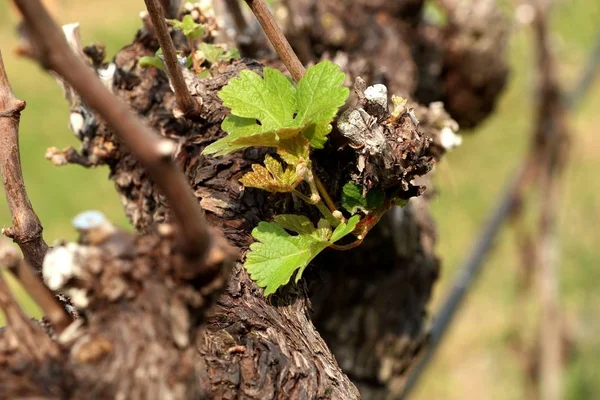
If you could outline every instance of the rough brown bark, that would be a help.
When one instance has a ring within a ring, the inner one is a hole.
[[[224,268],[209,276],[185,276],[185,259],[174,243],[170,209],[153,181],[111,129],[93,110],[85,109],[85,121],[77,135],[83,140],[80,152],[52,153],[55,160],[91,166],[107,164],[127,215],[142,235],[131,235],[115,230],[102,242],[69,244],[62,250],[74,255],[74,276],[58,285],[73,297],[84,316],[68,335],[59,337],[63,349],[59,356],[46,357],[22,374],[0,346],[0,360],[6,368],[0,372],[0,381],[11,380],[21,385],[17,393],[38,394],[44,390],[60,398],[98,397],[156,398],[341,399],[359,398],[358,385],[364,398],[389,398],[398,393],[404,372],[425,340],[425,308],[440,267],[433,252],[434,228],[426,213],[426,201],[415,202],[381,222],[362,246],[348,253],[328,252],[306,271],[311,290],[303,283],[288,286],[267,299],[238,263],[231,274]],[[217,159],[200,155],[203,148],[224,134],[219,126],[227,112],[215,94],[244,67],[260,72],[262,65],[252,60],[213,64],[210,79],[185,76],[191,95],[202,99],[203,108],[197,121],[174,118],[175,98],[162,71],[137,66],[140,57],[154,54],[157,48],[151,30],[141,29],[134,42],[116,54],[110,89],[156,131],[176,143],[175,162],[185,175],[211,226],[243,253],[251,242],[250,231],[258,222],[283,212],[307,212],[290,196],[270,196],[261,191],[243,188],[238,180],[266,151],[255,148]],[[382,128],[395,168],[381,168],[376,159],[367,157],[366,175],[357,172],[361,152],[349,146],[343,131],[333,132],[329,146],[315,156],[316,171],[338,202],[341,185],[352,179],[411,197],[424,191],[413,179],[428,172],[445,150],[438,135],[450,118],[442,112],[410,102],[397,121],[388,123],[388,110],[373,110],[357,89],[358,104],[349,104],[349,112],[364,106],[375,127]],[[348,44],[332,57],[341,61],[350,78],[363,75],[369,83],[386,82],[393,93],[411,96],[419,85],[412,51],[419,41],[420,1],[364,4],[359,1],[349,4],[360,16],[347,32]],[[319,25],[315,25],[311,46],[316,60],[342,44],[318,42]],[[316,14],[344,16],[333,2],[323,2]],[[326,41],[333,33],[327,30],[322,37]],[[311,292],[315,313],[311,319]],[[225,293],[215,297],[226,284]]]
[[[439,272],[439,262],[434,253],[435,227],[428,215],[426,202],[419,199],[402,209],[398,208],[389,214],[357,249],[341,254],[329,252],[320,260],[312,297],[313,321],[335,355],[342,369],[354,381],[364,399],[385,399],[398,398],[404,383],[405,373],[414,361],[427,337],[425,323],[427,312],[426,307]],[[382,247],[393,250],[381,252]]]
[[[391,93],[411,98],[425,105],[437,101],[443,101],[446,109],[462,128],[472,128],[484,120],[492,111],[508,77],[507,53],[508,35],[508,24],[499,8],[493,2],[485,0],[465,1],[439,1],[446,14],[448,22],[445,26],[426,21],[423,17],[423,0],[384,1],[362,0],[347,1],[325,0],[297,0],[289,3],[289,14],[296,22],[290,30],[290,39],[294,48],[301,49],[308,45],[312,51],[313,61],[324,56],[331,58],[342,65],[346,65],[352,80],[359,75],[369,83],[384,83]]]

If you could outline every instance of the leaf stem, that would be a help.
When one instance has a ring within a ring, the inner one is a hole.
[[[339,245],[333,244],[329,246],[331,248],[335,250],[342,251],[346,251],[357,247],[361,245],[364,239],[360,239],[345,245]]]
[[[318,201],[321,201],[321,196],[317,187],[315,180],[315,176],[312,171],[312,169],[308,169],[306,173],[305,180],[308,184],[311,192],[311,198],[318,199]]]
[[[316,206],[319,210],[323,216],[332,226],[336,227],[342,222],[333,215],[325,205],[321,199],[314,201],[314,200],[295,189],[291,192],[296,195],[308,204]]]
[[[251,10],[258,20],[270,42],[290,73],[294,81],[298,82],[302,77],[306,71],[303,65],[295,53],[280,27],[278,25],[273,16],[270,12],[264,0],[245,0]]]
[[[325,202],[329,209],[332,213],[337,210],[337,209],[332,199],[321,181],[315,173],[313,172],[312,177],[313,175],[314,182],[318,191],[318,192]]]
[[[337,227],[342,221],[334,216],[329,210],[323,202],[324,201],[320,201],[316,204],[316,206],[324,217],[333,227]]]
[[[167,26],[161,6],[157,0],[144,0],[149,14],[160,46],[163,52],[167,73],[174,90],[177,106],[187,117],[198,117],[200,109],[200,104],[191,96],[184,79],[173,42],[169,34]]]
[[[305,195],[298,190],[294,189],[293,188],[292,193],[296,195],[301,199],[307,203],[307,204],[314,205],[318,204],[320,201],[320,199],[317,201],[312,200],[311,198]]]

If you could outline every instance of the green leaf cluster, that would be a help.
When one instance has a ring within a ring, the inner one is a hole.
[[[257,284],[265,289],[265,295],[273,294],[280,286],[287,284],[296,271],[296,282],[300,279],[305,268],[316,255],[356,229],[360,218],[357,214],[347,221],[339,214],[325,206],[313,171],[310,156],[311,148],[322,148],[332,128],[330,124],[349,94],[348,88],[342,87],[346,75],[333,63],[326,61],[309,68],[296,86],[278,70],[266,67],[262,76],[249,70],[241,71],[238,77],[231,80],[217,95],[232,112],[224,120],[221,127],[228,135],[205,148],[203,154],[225,155],[248,147],[271,147],[276,149],[278,158],[266,154],[264,165],[254,164],[251,172],[246,173],[240,180],[244,187],[254,187],[274,193],[292,192],[305,202],[318,208],[323,217],[315,227],[307,217],[299,215],[280,215],[275,217],[273,222],[262,222],[251,232],[256,242],[251,245],[246,258],[245,267]],[[230,56],[221,49],[202,44],[200,50],[210,63]],[[297,188],[303,181],[310,190],[310,195],[304,194]]]
[[[238,77],[231,80],[218,94],[225,106],[231,109],[231,114],[222,122],[222,129],[229,134],[204,149],[205,154],[223,155],[251,146],[278,147],[281,140],[289,139],[301,134],[305,136],[313,148],[322,148],[332,128],[330,124],[339,109],[345,102],[349,94],[349,89],[342,86],[346,76],[337,66],[327,60],[309,68],[296,87],[278,70],[267,67],[263,70],[263,77],[252,71],[242,70]]]
[[[250,250],[246,257],[245,267],[254,281],[261,287],[265,288],[265,295],[273,294],[279,287],[288,283],[296,270],[295,282],[298,282],[309,263],[323,250],[350,233],[355,229],[359,219],[358,215],[353,217],[346,223],[341,223],[332,231],[331,226],[325,219],[321,219],[316,228],[307,217],[299,215],[279,215],[274,218],[274,222],[261,222],[252,232],[252,236],[258,241],[250,245]]]

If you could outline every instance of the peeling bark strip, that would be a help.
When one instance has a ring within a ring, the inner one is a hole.
[[[347,253],[329,252],[320,257],[298,285],[288,285],[267,299],[238,262],[230,272],[226,256],[210,251],[207,270],[190,271],[189,244],[193,242],[185,212],[178,207],[177,191],[167,189],[168,180],[140,149],[131,132],[141,128],[136,124],[123,125],[109,118],[102,100],[84,96],[87,88],[75,85],[81,76],[71,73],[47,44],[39,47],[47,66],[57,69],[93,111],[84,113],[78,136],[83,140],[80,152],[49,150],[49,156],[58,163],[74,162],[85,166],[108,165],[127,216],[142,234],[129,234],[110,226],[102,235],[82,234],[78,242],[55,247],[44,262],[46,284],[71,296],[82,316],[57,337],[61,350],[34,357],[23,348],[13,352],[16,326],[0,332],[0,382],[10,382],[11,386],[0,385],[0,397],[22,395],[68,398],[348,399],[366,399],[394,399],[402,385],[403,375],[424,342],[425,307],[440,268],[433,251],[435,231],[423,197],[404,209],[397,208],[369,234],[363,245]],[[448,149],[441,132],[455,129],[452,120],[439,105],[424,107],[409,98],[420,82],[416,74],[400,72],[396,68],[418,64],[409,51],[425,39],[420,27],[422,1],[364,3],[359,0],[348,3],[351,10],[367,10],[340,24],[329,24],[324,36],[320,19],[309,36],[315,61],[329,51],[352,77],[363,75],[369,81],[383,80],[392,92],[408,97],[392,114],[371,88],[358,87],[348,110],[354,128],[334,130],[326,148],[313,154],[317,175],[339,204],[342,186],[350,181],[396,193],[405,199],[422,193],[427,178],[420,179]],[[260,222],[282,212],[318,217],[291,195],[271,196],[262,191],[243,188],[238,179],[269,150],[252,148],[217,159],[200,155],[204,148],[225,134],[219,127],[228,112],[217,97],[218,91],[244,68],[261,73],[262,65],[254,61],[216,62],[210,66],[211,77],[202,79],[186,73],[185,79],[190,95],[203,101],[198,119],[175,119],[176,99],[162,70],[139,68],[138,59],[155,54],[157,43],[152,27],[146,22],[134,41],[116,54],[110,85],[114,94],[162,137],[154,143],[172,142],[174,163],[182,170],[193,193],[192,201],[204,208],[215,250],[226,248],[216,240],[222,237],[243,254],[251,242],[250,231]],[[63,43],[56,33],[42,35],[50,24],[45,15],[37,19],[39,2],[17,0],[42,45],[47,38]],[[373,56],[366,57],[361,46],[385,37],[380,69],[375,68]],[[334,26],[347,27],[348,44],[331,42]],[[181,224],[189,246],[176,246],[178,229],[168,221]],[[326,1],[317,4],[329,18],[340,2]],[[376,138],[376,146],[356,139],[362,137]],[[393,43],[401,44],[399,53],[388,50]],[[439,86],[440,75],[426,76]],[[377,148],[386,149],[385,158],[377,154]],[[313,326],[309,297],[314,303]],[[89,48],[88,55],[102,53]],[[103,62],[94,58],[96,68]]]

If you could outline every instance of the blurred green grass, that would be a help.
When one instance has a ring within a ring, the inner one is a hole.
[[[530,32],[515,25],[510,56],[513,69],[509,87],[499,103],[497,112],[472,135],[466,135],[464,145],[450,154],[438,168],[436,180],[440,193],[432,204],[439,231],[438,252],[443,262],[442,276],[436,287],[432,310],[436,310],[453,279],[458,265],[466,256],[486,217],[503,189],[506,180],[519,163],[526,148],[531,125],[535,76]],[[510,340],[524,319],[527,327],[536,328],[536,305],[522,303],[517,295],[519,262],[516,257],[514,232],[504,231],[491,258],[430,369],[413,397],[417,399],[520,399],[524,397],[522,372],[518,354],[511,349]],[[595,134],[600,122],[600,83],[597,82],[572,118],[573,138],[570,167],[564,176],[560,213],[561,297],[569,327],[577,346],[575,357],[568,365],[565,376],[565,399],[590,399],[600,397],[600,295],[596,288],[600,286],[600,233],[594,224],[600,222],[599,180],[596,175],[600,165],[600,138]],[[0,5],[0,44],[10,79],[17,95],[29,103],[21,121],[22,161],[28,192],[45,228],[47,242],[75,237],[69,221],[81,210],[99,209],[119,225],[127,225],[106,168],[87,170],[77,166],[53,167],[43,156],[47,147],[77,146],[77,142],[67,127],[67,108],[58,87],[50,77],[31,62],[11,55],[16,43],[13,32],[17,17],[8,13],[6,2]],[[131,40],[139,23],[138,12],[144,8],[142,0],[89,2],[59,1],[59,23],[81,21],[84,43],[99,41],[105,43],[110,55]],[[571,87],[595,39],[600,19],[600,3],[596,0],[557,1],[552,20],[553,42],[558,53],[566,88]],[[16,290],[19,299],[30,315],[39,316],[39,310],[20,290]],[[0,222],[10,225],[10,216],[3,198],[0,202]]]

